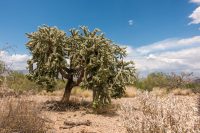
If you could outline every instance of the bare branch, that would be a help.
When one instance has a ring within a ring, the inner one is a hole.
[[[84,74],[84,69],[82,68],[80,72],[80,74],[75,85],[76,86],[78,86],[82,81]]]
[[[69,77],[69,74],[64,71],[62,70],[64,69],[59,69],[59,71],[63,78],[64,77],[66,79],[70,78]]]

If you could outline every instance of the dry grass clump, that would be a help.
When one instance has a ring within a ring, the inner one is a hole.
[[[57,90],[52,92],[48,92],[45,90],[43,90],[39,92],[38,95],[45,96],[60,96],[60,98],[63,94],[64,93],[63,90]]]
[[[4,84],[1,86],[0,87],[0,98],[11,96],[17,96],[17,93],[12,90],[9,88]]]
[[[187,133],[195,133],[200,132],[200,128],[199,117],[197,113],[196,102],[192,100],[191,101],[191,97],[179,97],[171,95],[167,95],[164,97],[159,97],[152,93],[144,92],[146,93],[141,93],[141,94],[134,98],[132,102],[130,100],[124,103],[121,107],[120,114],[123,125],[127,130],[128,132],[133,133]]]
[[[126,88],[125,93],[125,97],[135,97],[137,94],[139,90],[138,90],[134,87],[129,86],[127,87]]]
[[[24,100],[23,98],[19,99],[13,98],[3,98],[1,99],[0,100],[0,107],[1,105],[0,114],[0,132],[3,133],[17,132],[22,133],[42,133],[46,131],[45,126],[45,120],[42,118],[41,113],[41,112],[36,105],[36,103],[29,101]]]
[[[178,88],[171,91],[171,93],[175,95],[183,95],[184,96],[189,95],[193,95],[194,94],[191,89],[182,89]]]
[[[154,87],[152,91],[152,93],[156,95],[157,96],[164,96],[168,94],[167,89],[165,88]]]
[[[92,97],[92,91],[91,90],[81,89],[80,87],[76,87],[74,88],[73,88],[71,93],[72,95],[81,97],[85,98]]]
[[[93,97],[92,96],[92,91],[91,90],[81,89],[80,87],[76,87],[72,89],[71,95],[80,97],[85,98]],[[62,96],[64,92],[64,89],[60,90],[58,90],[51,92],[46,92],[46,90],[44,90],[38,93],[39,95],[48,96]]]

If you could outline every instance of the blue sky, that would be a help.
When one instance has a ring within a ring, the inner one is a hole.
[[[46,24],[52,26],[56,26],[66,31],[71,28],[76,28],[81,25],[85,25],[92,29],[96,27],[101,29],[105,33],[107,37],[111,39],[118,44],[128,46],[129,58],[135,60],[141,68],[145,66],[145,70],[141,69],[141,71],[153,71],[158,69],[147,68],[149,66],[141,62],[142,58],[144,63],[146,59],[150,60],[149,56],[156,57],[167,52],[179,52],[182,50],[191,50],[191,48],[199,48],[200,38],[198,35],[200,34],[199,26],[200,20],[200,8],[198,9],[200,2],[200,0],[124,0],[56,0],[0,0],[0,44],[2,48],[7,43],[15,47],[15,53],[7,53],[1,54],[4,61],[12,58],[12,62],[20,58],[17,70],[19,66],[24,69],[24,66],[19,64],[25,64],[23,61],[29,57],[28,52],[26,49],[25,44],[27,41],[25,33],[36,31],[37,27],[43,24]],[[150,52],[143,53],[145,52],[140,50],[148,49],[152,48],[152,45],[165,45],[164,49],[154,49]],[[188,39],[192,40],[187,46],[180,44],[181,45],[176,44],[183,39],[187,40]],[[175,71],[180,67],[194,70],[190,67],[179,66],[173,69],[169,69],[169,71]],[[195,68],[195,71],[199,69],[198,64]],[[158,62],[151,61],[153,64]],[[174,47],[173,45],[178,45],[178,47]],[[169,43],[173,43],[170,46]],[[23,55],[24,59],[21,59]]]

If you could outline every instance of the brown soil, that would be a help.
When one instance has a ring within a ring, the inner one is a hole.
[[[124,98],[112,101],[113,105],[111,107],[101,111],[102,112],[104,112],[100,114],[94,113],[94,112],[91,107],[91,98],[85,98],[76,96],[72,96],[71,99],[71,103],[67,104],[59,103],[61,96],[59,95],[54,96],[50,95],[28,95],[23,97],[24,100],[28,100],[37,103],[37,105],[41,105],[42,115],[44,118],[46,122],[46,124],[48,128],[48,132],[46,133],[125,133],[127,132],[124,126],[123,127],[123,122],[119,113],[122,113],[118,110],[119,105],[125,105],[129,103],[130,104],[136,106],[136,110],[137,108],[138,100],[137,96],[132,98]],[[192,107],[195,107],[197,96],[175,96],[179,99],[180,103],[182,103],[187,107],[192,104]],[[130,117],[129,115],[128,118]]]
[[[65,105],[67,106],[61,105],[57,105],[60,103],[55,101],[59,101],[60,97],[52,96],[35,96],[31,98],[33,99],[32,100],[42,104],[45,108],[41,109],[43,110],[44,117],[46,117],[47,124],[49,129],[47,133],[125,133],[126,129],[124,128],[120,122],[118,113],[115,111],[111,110],[101,114],[98,114],[94,113],[87,103],[86,104],[76,104],[79,102],[80,103],[80,100],[78,101],[78,98],[71,97],[74,107],[71,107],[71,105]],[[69,125],[65,124],[68,122],[72,123],[76,123],[75,124]],[[84,99],[84,101],[90,101],[90,99]],[[56,106],[53,109],[52,106]],[[116,103],[116,101],[113,102]]]

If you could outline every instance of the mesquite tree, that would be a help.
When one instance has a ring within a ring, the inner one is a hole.
[[[69,36],[63,31],[55,27],[42,26],[35,32],[26,35],[29,40],[26,45],[30,51],[32,58],[28,62],[29,68],[29,73],[28,78],[35,81],[40,84],[46,85],[50,91],[56,83],[56,80],[60,78],[66,79],[66,85],[64,94],[62,100],[64,102],[68,102],[72,88],[76,86],[81,86],[82,88],[89,89],[93,90],[93,105],[96,106],[107,104],[111,102],[111,96],[116,98],[120,97],[124,94],[125,86],[126,84],[133,83],[134,81],[135,68],[133,62],[124,61],[124,57],[126,57],[126,49],[118,46],[114,44],[111,40],[107,39],[104,35],[99,29],[95,29],[90,32],[87,27],[84,26],[80,27],[80,30],[72,29],[70,30],[70,34]]]

